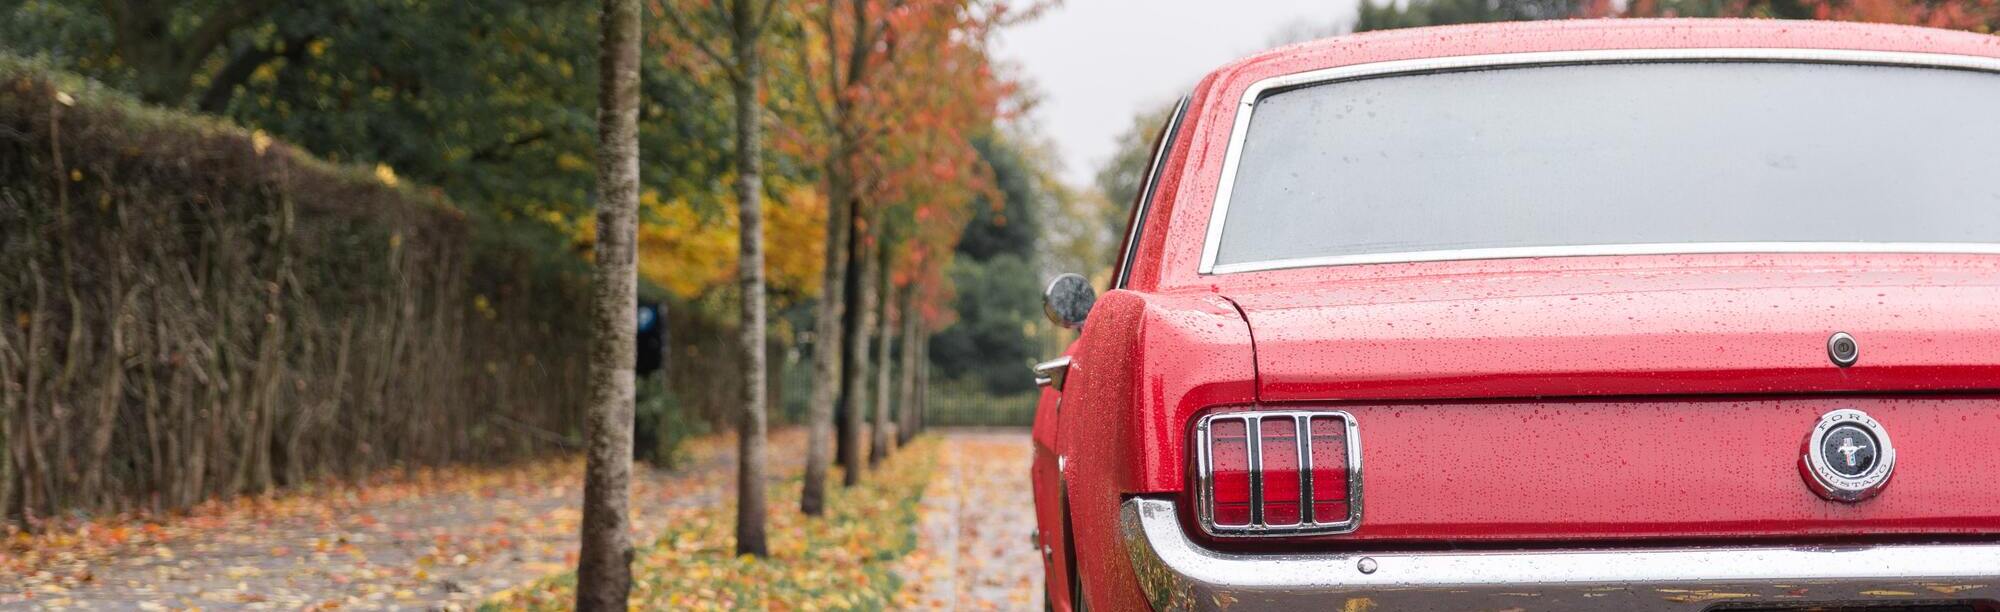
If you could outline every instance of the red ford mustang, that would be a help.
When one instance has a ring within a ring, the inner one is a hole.
[[[1199,83],[1164,128],[1109,291],[1099,299],[1074,275],[1050,285],[1049,315],[1082,331],[1065,355],[1036,368],[1045,388],[1035,425],[1034,491],[1052,606],[1057,609],[1699,610],[1898,605],[1901,609],[1992,610],[2000,594],[2000,38],[1891,26],[1759,21],[1572,21],[1412,30],[1338,38],[1279,49],[1223,67]]]

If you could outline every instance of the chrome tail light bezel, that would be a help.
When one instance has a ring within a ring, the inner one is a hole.
[[[1296,410],[1253,410],[1210,413],[1198,419],[1193,432],[1195,455],[1195,504],[1197,523],[1205,534],[1220,537],[1264,537],[1343,534],[1358,530],[1363,514],[1361,447],[1357,424],[1353,416],[1345,411],[1300,409]],[[1294,443],[1299,452],[1300,494],[1300,522],[1292,524],[1267,524],[1262,521],[1262,420],[1269,418],[1290,418],[1298,432]],[[1212,464],[1211,428],[1217,421],[1242,421],[1245,429],[1252,512],[1252,518],[1248,525],[1217,525],[1214,515],[1214,482]],[[1317,417],[1335,417],[1344,424],[1348,515],[1344,521],[1316,521],[1308,509],[1313,507],[1311,474],[1312,470],[1310,421]]]

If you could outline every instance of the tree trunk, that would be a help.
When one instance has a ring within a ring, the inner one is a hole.
[[[837,157],[827,164],[829,195],[821,296],[816,310],[813,355],[813,383],[808,409],[809,443],[801,496],[801,509],[804,514],[815,516],[823,514],[833,442],[833,411],[843,363],[841,324],[844,313],[844,285],[850,224],[846,210],[851,204],[847,177]]]
[[[915,362],[918,369],[918,375],[915,416],[916,422],[915,431],[922,432],[927,426],[927,413],[932,367],[929,357],[928,332],[921,334],[917,341],[919,359]]]
[[[867,350],[861,350],[858,358],[854,345],[857,335],[854,331],[862,325],[861,316],[867,308],[861,305],[862,286],[866,278],[862,267],[867,257],[860,206],[858,202],[848,209],[848,221],[852,238],[848,244],[848,255],[843,293],[845,304],[841,327],[841,349],[846,356],[843,361],[839,388],[835,404],[835,458],[840,467],[848,472],[856,472],[858,467],[850,460],[859,455],[850,451],[850,441],[862,438],[851,434],[853,424],[866,419],[848,419],[857,410],[856,380],[865,380],[865,374],[857,375],[854,368],[866,366]]]
[[[738,174],[737,187],[739,214],[739,279],[741,295],[741,325],[739,339],[744,361],[744,379],[740,394],[738,503],[736,534],[738,555],[768,556],[765,531],[766,405],[766,323],[764,263],[761,209],[762,182],[760,89],[762,65],[759,57],[757,24],[749,11],[749,0],[734,0],[732,15],[734,57],[738,74],[732,83],[735,100]]]
[[[901,310],[902,338],[903,346],[901,351],[899,400],[898,405],[898,430],[899,444],[907,443],[916,433],[916,400],[915,396],[916,372],[919,367],[917,359],[918,343],[918,317],[916,313],[916,289],[913,285],[904,289]]]
[[[35,513],[40,509],[43,465],[35,415],[39,398],[40,368],[43,358],[42,337],[49,311],[43,307],[46,290],[41,270],[36,260],[31,255],[28,266],[29,275],[34,279],[34,293],[26,336],[26,350],[21,361],[25,364],[22,400],[19,404],[13,427],[9,433],[9,442],[16,446],[13,462],[15,483],[8,515],[21,528],[32,533],[38,526]]]
[[[876,317],[878,325],[875,364],[875,403],[871,433],[870,466],[878,464],[890,454],[889,412],[893,395],[891,387],[891,358],[894,334],[891,317],[891,306],[893,291],[893,281],[890,268],[892,251],[886,243],[877,247],[877,275],[878,283]]]
[[[638,0],[602,0],[597,167],[597,225],[592,326],[596,341],[592,344],[585,423],[587,461],[576,596],[577,609],[587,611],[625,611],[631,584],[632,547],[629,534],[629,493],[632,458],[636,310],[635,233],[639,159],[637,129],[639,98],[640,5]]]
[[[855,259],[856,295],[851,305],[855,310],[854,323],[848,330],[848,363],[845,387],[851,391],[846,394],[843,417],[845,426],[841,462],[846,468],[842,485],[853,486],[859,484],[862,471],[866,468],[863,454],[865,441],[861,437],[864,416],[868,406],[870,356],[869,351],[875,316],[875,250],[880,248],[880,239],[871,239],[863,231],[870,231],[871,224],[857,223],[854,230],[852,255]]]
[[[836,403],[846,401],[839,388],[846,384],[843,346],[847,300],[852,293],[845,286],[848,281],[854,212],[857,208],[853,157],[857,139],[852,122],[850,88],[866,79],[867,57],[874,44],[851,36],[845,51],[848,68],[844,74],[837,68],[830,70],[826,84],[831,111],[825,118],[834,142],[825,162],[828,186],[828,211],[822,291],[816,318],[814,341],[814,382],[809,414],[811,429],[801,502],[803,513],[810,515],[822,515],[831,453],[836,445],[833,436]],[[824,4],[827,50],[831,57],[841,54],[834,28],[836,2]],[[865,31],[870,21],[867,0],[850,0],[853,32]]]

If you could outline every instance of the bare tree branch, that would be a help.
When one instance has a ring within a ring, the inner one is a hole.
[[[513,137],[504,141],[492,144],[475,151],[469,158],[474,161],[489,161],[501,159],[511,154],[512,150],[547,139],[551,134],[548,130],[544,129]]]
[[[760,35],[765,32],[775,13],[776,0],[763,0],[761,7],[757,9],[756,13],[751,16],[751,30]]]
[[[738,66],[710,44],[706,38],[697,34],[671,4],[663,13],[677,34],[694,45],[702,54],[719,67],[732,82],[741,80],[743,76]]]

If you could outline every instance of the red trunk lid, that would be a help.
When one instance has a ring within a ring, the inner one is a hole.
[[[1783,256],[1680,256],[1479,262],[1286,271],[1224,290],[1249,320],[1255,346],[1260,400],[1270,406],[1337,405],[1355,415],[1363,456],[1365,518],[1358,532],[1328,540],[1519,540],[1593,538],[1815,537],[2000,532],[2000,493],[1992,463],[2000,454],[2000,385],[2000,257],[1787,255]],[[1799,471],[1800,448],[1820,415],[1841,408],[1859,409],[1880,420],[1900,455],[1890,485],[1879,497],[1853,504],[1823,500],[1809,489]],[[1832,364],[1826,340],[1838,330],[1858,339],[1859,363],[1846,369]]]

